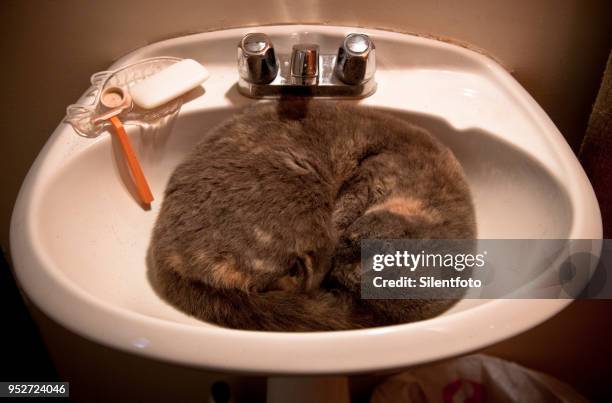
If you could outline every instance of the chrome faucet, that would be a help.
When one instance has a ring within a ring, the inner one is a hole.
[[[268,36],[262,33],[249,33],[244,36],[238,46],[239,91],[246,96],[257,98],[275,98],[288,95],[342,98],[340,97],[359,98],[370,96],[376,89],[375,74],[375,45],[366,34],[352,33],[347,35],[338,50],[337,54],[321,54],[317,44],[297,44],[293,46],[291,54],[277,54]]]
[[[293,46],[290,67],[291,83],[294,85],[304,85],[309,86],[318,84],[319,72],[319,49],[318,45],[312,44],[299,44]]]
[[[241,79],[254,84],[266,84],[274,80],[278,72],[278,64],[274,49],[267,35],[260,33],[246,34],[242,39],[238,47],[238,68]]]

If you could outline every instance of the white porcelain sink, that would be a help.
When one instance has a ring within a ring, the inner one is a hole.
[[[195,58],[212,72],[203,95],[184,105],[172,129],[146,133],[133,128],[128,130],[156,198],[151,211],[142,210],[125,186],[110,136],[106,133],[93,140],[77,136],[68,124],[60,124],[38,157],[25,180],[14,211],[11,229],[11,252],[19,282],[32,301],[49,316],[78,334],[118,349],[191,366],[257,373],[298,374],[348,373],[410,366],[475,350],[527,330],[559,312],[570,300],[464,300],[440,317],[416,323],[364,330],[303,334],[254,332],[223,329],[191,318],[159,298],[150,285],[145,257],[151,232],[170,173],[207,130],[252,101],[237,93],[236,45],[245,32],[266,31],[279,50],[299,41],[320,43],[322,51],[334,51],[350,27],[285,25],[220,31],[177,38],[142,48],[120,59],[111,69],[145,58],[162,55]],[[360,103],[390,111],[425,127],[453,149],[465,169],[474,195],[479,238],[602,238],[599,208],[587,177],[561,134],[537,104],[507,72],[489,58],[463,48],[423,38],[382,31],[358,29],[372,37],[377,46],[377,92]]]

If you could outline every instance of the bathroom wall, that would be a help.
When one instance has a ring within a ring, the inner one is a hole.
[[[605,0],[541,0],[537,1],[485,0],[423,2],[414,0],[299,1],[275,0],[185,1],[149,0],[84,2],[77,0],[50,1],[46,0],[0,1],[2,65],[4,93],[1,101],[3,114],[0,148],[3,152],[3,169],[0,178],[0,238],[3,248],[8,249],[8,225],[16,194],[29,166],[63,115],[65,106],[76,100],[88,84],[88,77],[94,72],[105,68],[117,57],[145,44],[181,34],[230,26],[288,22],[306,22],[378,27],[443,36],[470,43],[495,55],[508,67],[549,114],[574,148],[578,147],[605,62],[612,35],[612,2]]]

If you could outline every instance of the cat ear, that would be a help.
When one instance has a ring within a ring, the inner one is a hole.
[[[300,291],[307,291],[311,289],[313,284],[313,275],[314,271],[313,258],[309,253],[303,256],[295,256],[291,261],[287,270],[284,275],[277,279],[266,287],[266,291],[285,291],[289,292]]]

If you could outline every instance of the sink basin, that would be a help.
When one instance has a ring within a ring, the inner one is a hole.
[[[118,162],[116,146],[107,132],[94,139],[78,137],[70,126],[61,122],[46,144],[24,181],[13,215],[11,229],[11,252],[20,285],[35,305],[60,324],[94,341],[129,352],[195,367],[255,373],[282,374],[315,374],[352,373],[410,366],[469,352],[523,332],[556,314],[572,300],[463,300],[442,316],[415,323],[362,330],[319,333],[281,333],[229,330],[196,320],[163,301],[151,287],[146,257],[151,232],[171,171],[212,127],[245,106],[257,101],[240,96],[237,90],[236,45],[245,32],[265,31],[278,48],[289,49],[293,42],[317,42],[323,51],[333,52],[351,28],[328,26],[283,25],[251,29],[232,29],[172,39],[136,50],[113,64],[113,69],[140,59],[161,55],[194,58],[211,70],[204,94],[185,104],[172,126],[155,130],[132,127],[127,129],[156,199],[150,211],[141,209],[124,180],[126,173]],[[473,193],[480,238],[574,238],[599,239],[602,235],[600,212],[590,183],[562,135],[528,93],[494,61],[470,50],[429,39],[377,30],[359,29],[373,38],[377,48],[377,93],[358,103],[391,112],[425,127],[453,150],[464,168]]]

